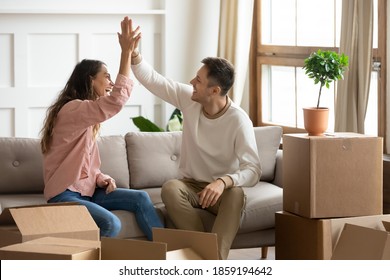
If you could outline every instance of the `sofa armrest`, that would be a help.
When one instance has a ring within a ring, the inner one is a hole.
[[[274,184],[280,187],[283,187],[283,181],[282,183],[283,177],[283,150],[279,149],[276,154],[275,172],[274,179],[272,182]]]

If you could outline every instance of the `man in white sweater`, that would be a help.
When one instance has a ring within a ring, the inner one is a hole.
[[[252,122],[244,111],[229,98],[227,94],[234,81],[234,68],[227,60],[220,58],[206,58],[202,60],[203,65],[198,71],[195,78],[190,81],[191,85],[179,83],[168,79],[159,74],[144,60],[139,52],[135,51],[132,58],[132,70],[139,82],[152,93],[181,110],[183,114],[183,131],[181,151],[180,170],[183,180],[172,179],[162,186],[162,199],[170,217],[177,228],[198,231],[204,231],[203,223],[194,208],[202,208],[216,215],[212,232],[217,234],[220,259],[227,259],[231,245],[239,228],[242,210],[246,201],[241,187],[252,187],[260,180],[261,170]]]

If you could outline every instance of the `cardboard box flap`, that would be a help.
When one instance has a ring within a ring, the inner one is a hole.
[[[98,228],[85,206],[81,205],[61,206],[55,207],[43,207],[17,208],[9,209],[10,214],[23,235],[38,235],[52,233],[67,233],[71,232],[95,230]]]
[[[334,249],[346,223],[365,227],[383,231],[385,230],[384,223],[390,223],[390,215],[373,215],[369,216],[361,216],[355,217],[339,218],[322,220],[328,222],[331,228],[332,236],[332,248]]]
[[[390,233],[390,222],[388,221],[382,221],[384,228],[385,226],[386,231]]]
[[[390,214],[386,215],[376,215],[326,219],[311,219],[303,217],[284,211],[278,211],[275,215],[275,226],[278,229],[275,234],[275,259],[287,259],[291,260],[304,259],[331,259],[332,255],[345,224],[352,224],[381,231],[385,231],[383,222],[390,224]]]
[[[87,247],[73,246],[69,245],[51,244],[44,244],[28,243],[20,243],[7,246],[1,248],[2,251],[25,252],[31,252],[43,254],[66,255],[75,254],[91,250]]]
[[[214,233],[210,233],[191,231],[174,229],[160,228],[153,228],[153,240],[157,242],[161,242],[169,244],[167,250],[170,251],[186,248],[191,248],[204,259],[211,260],[219,260],[218,250],[217,235]]]
[[[204,260],[198,253],[191,248],[182,248],[184,249],[180,249],[167,252],[167,256],[166,259],[169,260]]]
[[[3,209],[3,210],[0,215],[0,225],[15,225],[15,222],[10,211],[10,209],[25,209],[39,207],[54,207],[62,205],[66,206],[73,205],[80,205],[79,203],[73,202],[64,202],[62,203],[52,203],[42,204],[30,205],[11,207],[7,208]]]
[[[69,246],[74,246],[88,248],[100,248],[100,241],[90,240],[73,239],[67,238],[63,238],[53,237],[47,236],[49,237],[44,237],[32,240],[31,240],[24,243],[33,244],[41,244],[50,245]]]
[[[167,244],[165,243],[147,241],[127,239],[105,238],[101,238],[101,259],[104,260],[165,260],[166,258]]]
[[[3,211],[0,215],[1,220],[0,223],[0,247],[23,242],[47,236],[51,236],[76,239],[100,241],[99,229],[85,206],[75,203],[54,203],[49,204],[8,208]]]
[[[339,239],[333,252],[332,259],[335,260],[375,260],[390,259],[390,238],[388,232],[346,223],[348,224],[345,224]]]
[[[21,243],[19,243],[3,247],[0,250],[0,258],[9,259],[80,259],[78,260],[87,259],[91,259],[96,260],[100,259],[100,241],[82,240],[63,238],[45,237]]]

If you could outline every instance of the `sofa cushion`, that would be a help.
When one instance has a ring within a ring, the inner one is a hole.
[[[274,228],[275,224],[275,212],[283,210],[283,189],[273,184],[266,182],[260,182],[253,187],[243,187],[244,194],[246,199],[245,207],[242,215],[240,228],[238,232],[243,233],[271,228]]]
[[[134,213],[128,211],[120,210],[114,210],[113,213],[121,220],[122,226],[117,238],[138,238],[136,239],[144,238],[146,239],[145,235],[139,227]],[[146,188],[145,190],[148,194],[152,201],[161,220],[164,225],[165,223],[165,219],[166,211],[161,199],[161,186],[156,188]]]
[[[127,239],[128,238],[135,238],[140,239],[145,238],[145,235],[140,228],[138,224],[134,213],[128,211],[122,210],[113,210],[112,213],[118,217],[120,219],[121,223],[121,229],[119,233],[116,237],[117,238]]]
[[[42,156],[40,148],[40,139],[27,138],[1,137],[0,140],[0,168],[1,172],[0,187],[0,193],[3,194],[30,193],[42,193],[44,188],[42,162]]]
[[[1,212],[6,208],[18,207],[22,206],[33,205],[38,205],[45,204],[47,203],[42,193],[38,193],[36,194],[0,194],[0,212]]]
[[[130,187],[136,189],[154,187],[161,187],[163,183],[170,179],[176,178],[180,178],[179,171],[179,167],[181,143],[181,132],[128,132],[125,136],[130,177]]]
[[[116,181],[117,187],[129,188],[129,172],[127,160],[126,148],[126,144],[123,136],[117,135],[112,136],[103,136],[99,138],[97,142],[98,144],[101,161],[101,172],[110,176]]]
[[[242,214],[240,227],[237,233],[247,233],[276,227],[275,226],[275,212],[282,211],[283,207],[282,205],[283,201],[283,189],[277,186],[267,182],[258,182],[254,187],[243,187],[245,198],[245,206]],[[216,216],[210,212],[203,209],[196,209],[201,218],[206,231],[211,231]],[[171,221],[168,220],[167,225],[169,227],[174,227]]]
[[[255,127],[254,129],[258,150],[258,152],[262,169],[262,175],[260,180],[270,182],[274,179],[275,168],[276,158],[276,154],[281,142],[282,132],[282,128],[278,126],[265,126],[263,127]]]

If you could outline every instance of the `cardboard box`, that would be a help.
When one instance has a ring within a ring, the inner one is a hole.
[[[41,205],[7,208],[3,210],[0,216],[0,247],[20,243],[39,238],[48,236],[99,241],[100,237],[99,229],[85,206],[76,204],[46,204]]]
[[[334,250],[332,257],[333,260],[390,260],[390,222],[383,221],[386,230],[382,230],[361,226],[350,224],[345,224]]]
[[[384,154],[383,157],[383,213],[386,214],[390,214],[390,155],[388,154]]]
[[[21,243],[15,244],[0,248],[0,259],[3,260],[100,260],[100,241],[85,240],[50,237],[44,237]]]
[[[326,219],[312,219],[299,216],[288,212],[280,211],[275,214],[275,258],[278,260],[327,260],[331,259],[333,251],[336,245],[343,228],[346,223],[373,228],[381,231],[385,230],[383,221],[390,222],[390,215],[380,215]]]
[[[383,213],[382,185],[383,169],[382,157],[383,143],[382,138],[353,133],[336,133],[332,136],[309,136],[305,134],[284,134],[283,139],[283,210],[308,218],[329,218],[355,216],[378,215]]]
[[[101,243],[101,258],[104,260],[188,260],[218,260],[218,246],[216,234],[212,233],[199,232],[183,230],[162,228],[153,228],[153,241],[146,241],[126,239],[102,238]]]

